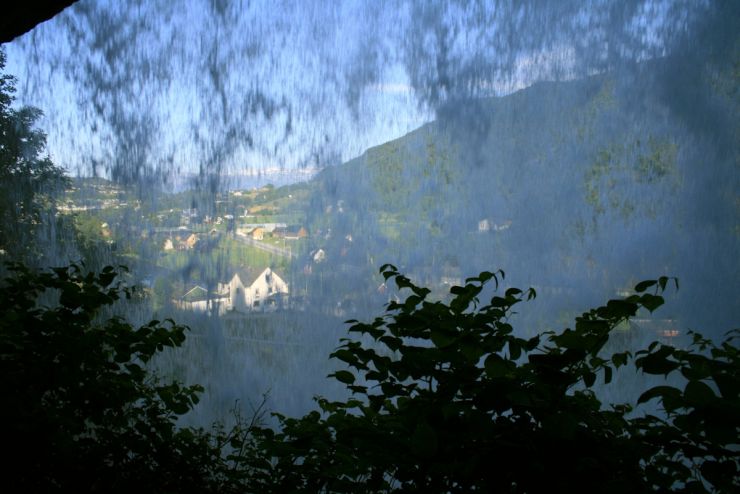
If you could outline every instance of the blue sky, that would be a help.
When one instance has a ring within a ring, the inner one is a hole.
[[[311,169],[337,163],[361,154],[366,148],[400,136],[434,118],[436,108],[453,98],[503,95],[542,79],[565,79],[602,70],[598,54],[616,39],[634,43],[634,53],[645,58],[661,54],[661,30],[670,9],[686,2],[663,0],[616,2],[602,1],[522,2],[287,1],[223,2],[201,0],[120,2],[83,0],[7,46],[9,72],[19,77],[19,102],[40,107],[47,115],[40,125],[47,133],[51,157],[74,173],[141,175],[142,170],[158,170],[166,174],[199,172],[246,173]],[[613,17],[627,13],[622,25],[614,25]]]
[[[402,135],[431,119],[433,115],[419,106],[402,67],[396,64],[372,75],[372,81],[351,65],[363,56],[357,53],[367,35],[353,22],[361,19],[350,3],[343,4],[344,12],[334,12],[328,3],[312,9],[275,9],[269,1],[245,10],[224,28],[206,2],[183,2],[162,13],[162,3],[147,2],[138,13],[119,11],[109,3],[84,2],[85,13],[74,7],[8,45],[8,72],[18,76],[19,103],[39,106],[47,115],[39,124],[47,133],[51,157],[74,172],[89,173],[91,156],[95,156],[99,173],[106,174],[105,159],[110,159],[120,125],[137,126],[135,114],[149,113],[157,142],[147,150],[152,165],[161,160],[176,171],[193,172],[219,161],[218,170],[234,173],[268,173],[273,170],[317,167],[354,157],[370,146]],[[115,48],[116,40],[105,39],[104,27],[92,35],[76,35],[73,28],[94,24],[102,11],[113,21],[113,36],[132,44]],[[121,24],[136,23],[148,17],[148,24],[135,31],[121,28]],[[157,75],[147,64],[169,64]],[[247,53],[258,44],[259,55]],[[128,59],[124,70],[118,57]],[[131,123],[120,121],[131,116]],[[227,136],[236,131],[234,140]]]

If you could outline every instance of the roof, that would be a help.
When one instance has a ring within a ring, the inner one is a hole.
[[[205,300],[208,295],[208,291],[204,288],[198,285],[196,285],[184,294],[180,299],[186,302],[191,302],[201,300]]]
[[[241,282],[244,286],[250,286],[268,269],[274,274],[281,279],[285,279],[279,274],[269,267],[261,268],[244,267],[237,270],[233,275],[238,275]],[[229,281],[234,278],[232,275],[229,279]]]
[[[262,271],[258,271],[254,268],[248,267],[241,267],[234,272],[228,279],[227,283],[231,281],[234,277],[234,276],[238,276],[240,280],[243,285],[248,286],[252,284],[256,279]]]
[[[293,235],[297,236],[303,234],[303,235],[307,235],[307,231],[303,226],[299,225],[292,225],[288,227],[287,226],[286,233],[288,235]]]

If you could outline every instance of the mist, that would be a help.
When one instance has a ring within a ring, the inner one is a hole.
[[[290,414],[305,413],[315,395],[337,396],[345,391],[324,377],[338,365],[327,358],[345,332],[345,318],[370,319],[399,294],[377,272],[382,263],[392,263],[439,298],[481,270],[505,270],[505,286],[535,287],[539,298],[522,308],[513,325],[524,335],[565,327],[580,312],[628,292],[638,281],[664,275],[678,277],[681,289],[667,294],[667,306],[633,324],[631,342],[665,338],[679,345],[690,328],[717,339],[736,325],[740,314],[740,191],[739,4],[730,1],[316,2],[163,1],[99,2],[83,0],[6,46],[6,72],[18,76],[18,103],[41,107],[49,157],[75,179],[60,203],[60,213],[76,230],[53,229],[46,235],[47,262],[56,265],[82,259],[91,268],[112,264],[128,264],[132,280],[147,289],[148,301],[125,310],[130,320],[170,317],[193,328],[184,349],[166,354],[157,364],[162,372],[206,386],[206,398],[191,419],[198,424],[227,419],[235,403],[249,410],[267,394],[267,407]],[[231,300],[258,275],[285,282],[260,301],[241,308]]]

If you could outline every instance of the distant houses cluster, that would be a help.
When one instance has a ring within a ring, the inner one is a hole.
[[[483,218],[478,223],[478,233],[492,232],[490,231],[498,232],[506,230],[510,228],[512,224],[512,220],[506,220],[498,223],[488,218]]]
[[[268,237],[277,238],[281,238],[289,241],[302,239],[308,236],[307,230],[301,226],[290,226],[278,224],[261,224],[257,225],[247,225],[237,229],[236,235],[243,237],[261,241]],[[161,245],[162,250],[166,252],[188,250],[195,249],[201,241],[201,236],[206,234],[189,233],[186,227],[182,226],[184,235],[176,235],[165,238]],[[211,236],[220,234],[218,230],[213,229],[206,235]]]
[[[199,286],[194,287],[177,300],[173,301],[176,306],[182,309],[198,312],[216,313],[220,315],[230,312],[272,311],[286,305],[289,292],[288,284],[276,273],[270,267],[260,271],[255,271],[244,269],[237,272],[225,283],[219,283],[215,291],[210,293],[206,288]]]
[[[141,206],[140,201],[136,200],[131,203],[121,199],[124,195],[124,190],[120,187],[110,184],[102,183],[104,184],[90,184],[83,187],[77,186],[72,186],[66,190],[67,195],[67,199],[58,203],[56,208],[63,213],[70,213],[108,209],[118,209],[132,207],[138,210]]]
[[[299,225],[294,225],[290,226],[284,223],[261,223],[259,224],[245,224],[237,228],[236,234],[243,237],[250,237],[255,240],[262,240],[267,236],[271,236],[275,238],[282,238],[286,240],[298,240],[308,236],[307,230],[303,227]]]
[[[194,249],[200,241],[198,234],[192,233],[187,236],[182,236],[169,237],[164,240],[162,248],[165,252],[176,250],[178,251]]]

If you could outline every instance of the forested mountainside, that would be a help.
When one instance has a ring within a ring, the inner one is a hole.
[[[665,83],[667,60],[654,60],[581,80],[540,83],[505,97],[466,101],[451,101],[440,111],[436,120],[401,138],[368,150],[361,156],[342,165],[325,169],[316,177],[307,215],[316,247],[326,250],[328,260],[345,268],[327,271],[338,294],[362,291],[345,271],[366,269],[368,276],[380,262],[395,262],[421,282],[433,285],[459,281],[483,269],[504,268],[519,285],[532,284],[556,295],[575,298],[576,287],[589,287],[596,299],[645,276],[671,274],[682,280],[675,311],[689,326],[693,323],[691,301],[700,298],[725,316],[712,320],[721,328],[737,317],[738,279],[736,254],[739,250],[738,160],[740,145],[738,122],[738,44],[718,59],[686,60],[675,75],[687,83],[679,89]]]

